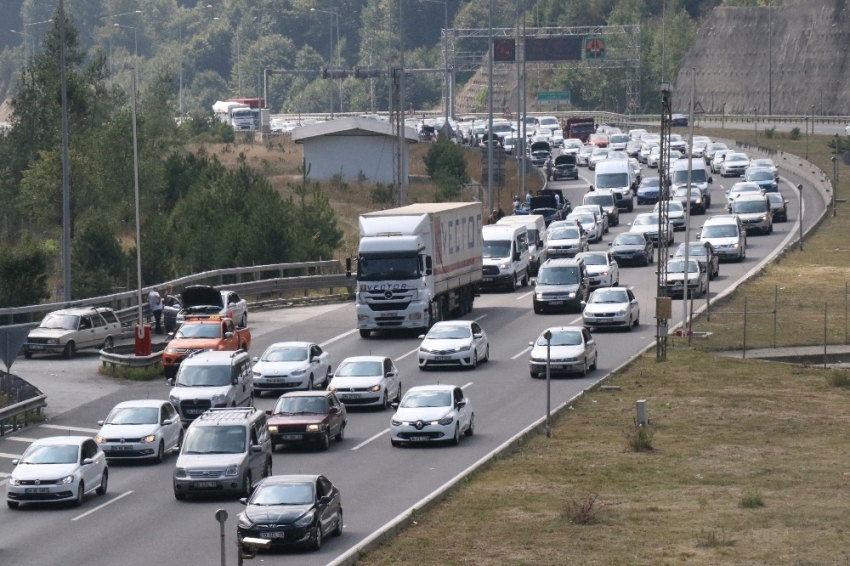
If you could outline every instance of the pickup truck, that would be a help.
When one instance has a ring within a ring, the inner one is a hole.
[[[191,354],[207,350],[222,351],[231,351],[242,350],[247,352],[251,343],[251,334],[248,328],[241,329],[236,327],[231,319],[218,316],[211,316],[197,317],[189,316],[176,332],[172,334],[164,352],[162,360],[166,379],[175,378],[181,361]]]

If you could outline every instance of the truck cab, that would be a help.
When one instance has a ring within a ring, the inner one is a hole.
[[[506,287],[512,291],[516,289],[518,282],[523,286],[528,286],[530,276],[528,235],[525,225],[489,225],[482,228],[483,248],[483,275],[482,286],[489,287]]]

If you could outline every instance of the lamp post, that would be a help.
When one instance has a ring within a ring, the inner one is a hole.
[[[330,16],[329,41],[329,57],[328,61],[329,65],[332,65],[333,53],[333,39],[334,17],[338,17],[338,14],[334,12],[314,8],[310,8],[310,12],[319,12],[331,15]],[[332,79],[329,79],[329,98],[331,119],[333,119],[334,115],[333,98],[333,83]],[[338,56],[338,64],[339,62],[339,54]]]
[[[136,88],[137,90],[135,68],[133,69],[131,103],[132,101],[133,157],[135,211],[136,233],[137,286],[138,316],[138,324],[136,336],[140,338],[144,335],[143,318],[142,285],[141,265],[140,238],[140,207],[137,139]]]
[[[758,130],[757,126],[758,120],[758,108],[754,108],[754,118],[755,140],[755,144],[758,145]]]
[[[773,116],[772,107],[772,0],[768,0],[768,115]]]
[[[797,187],[799,195],[800,208],[799,209],[799,216],[800,238],[800,251],[803,251],[804,247],[803,239],[804,237],[803,222],[803,215],[804,207],[802,191],[803,189],[803,185],[798,183]]]
[[[17,31],[11,28],[10,32],[16,34],[30,38],[32,56],[34,59],[35,45],[35,39],[33,35],[23,32]],[[26,67],[26,49],[24,49],[24,65],[21,67]],[[26,42],[26,40],[23,41]]]
[[[547,330],[543,335],[547,343],[546,368],[546,383],[547,387],[546,400],[546,414],[545,429],[547,437],[551,437],[551,426],[550,422],[551,404],[551,376],[550,372],[551,348],[551,342],[552,334],[550,330]]]
[[[52,23],[52,19],[48,19],[46,20],[37,22],[27,23],[22,24],[25,31],[27,27],[49,23]],[[34,35],[30,35],[32,43],[32,55],[34,58],[35,54],[36,39]],[[22,36],[26,34],[21,33]],[[11,31],[14,33],[14,30]]]
[[[70,194],[69,163],[68,102],[67,98],[65,26],[64,0],[59,0],[59,44],[60,66],[61,98],[62,161],[63,207],[63,294],[66,302],[71,300],[71,251],[70,247],[71,229]]]

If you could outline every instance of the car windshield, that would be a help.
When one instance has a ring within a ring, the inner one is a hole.
[[[784,199],[782,195],[778,193],[768,193],[768,197],[772,203],[784,204]]]
[[[745,201],[737,200],[732,204],[732,212],[738,214],[748,214],[766,212],[768,204],[763,200],[749,200]]]
[[[734,154],[727,156],[725,159],[726,162],[743,161],[747,161],[748,159],[746,156],[738,154]]]
[[[308,351],[306,347],[277,347],[269,348],[262,356],[261,361],[274,362],[285,362],[306,361],[308,358]]]
[[[774,176],[772,172],[768,170],[756,170],[748,173],[746,177],[746,181],[774,181]]]
[[[483,243],[483,258],[492,258],[497,259],[509,257],[511,253],[511,241],[507,240],[485,240]]]
[[[582,333],[579,331],[569,331],[557,330],[551,332],[550,346],[577,346],[582,344]],[[542,334],[537,341],[537,345],[542,346],[546,346],[547,342],[545,337]]]
[[[403,280],[416,279],[420,276],[419,265],[419,256],[415,255],[383,255],[379,256],[361,255],[358,264],[358,279],[366,281],[385,280]]]
[[[65,330],[75,330],[78,328],[80,317],[75,315],[57,314],[49,314],[39,323],[39,328]]]
[[[567,219],[578,220],[582,225],[591,224],[595,224],[596,220],[594,216],[590,215],[570,215]]]
[[[674,193],[674,197],[679,198],[684,198],[688,196],[688,188],[679,188]],[[696,188],[692,188],[690,192],[692,198],[701,198],[701,191]]]
[[[639,215],[632,224],[637,226],[644,225],[658,225],[658,215]]]
[[[706,183],[707,179],[705,169],[693,169],[691,172],[691,183]],[[677,170],[673,172],[672,181],[675,184],[687,184],[688,180],[688,174],[687,170]]]
[[[562,240],[579,239],[580,235],[577,228],[558,228],[550,233],[549,238],[551,240]]]
[[[589,254],[581,254],[577,257],[581,257],[586,265],[608,265],[607,256],[603,253],[593,253]]]
[[[571,149],[576,148],[581,149],[584,145],[579,142],[573,142],[566,140],[563,145],[564,149]]]
[[[286,505],[311,505],[314,501],[314,492],[312,483],[303,483],[262,485],[256,489],[249,503],[252,505],[267,506]]]
[[[723,238],[738,237],[738,230],[736,225],[732,224],[726,225],[719,225],[707,226],[703,228],[702,235],[703,238]]]
[[[751,162],[751,166],[757,167],[761,167],[771,169],[775,167],[775,164],[770,160],[760,159],[756,159]]]
[[[613,243],[614,246],[621,245],[638,245],[642,246],[646,244],[646,239],[642,235],[636,234],[632,234],[625,233],[618,235]]]
[[[614,202],[613,195],[609,194],[591,195],[584,196],[584,203],[587,205],[598,205],[603,207],[608,206],[613,206]],[[600,188],[608,188],[606,187],[602,187],[600,184]]]
[[[541,269],[538,275],[537,285],[577,285],[580,280],[579,268],[574,265],[569,267],[546,267]]]
[[[739,195],[745,193],[760,193],[762,192],[761,188],[756,185],[741,185],[733,188],[730,192],[731,195]]]
[[[684,212],[684,208],[682,204],[678,201],[669,201],[668,204],[668,210],[671,212]],[[653,207],[653,212],[659,212],[659,205],[657,204]],[[685,196],[686,192],[682,192],[681,195],[677,191],[674,196]]]
[[[405,395],[399,407],[406,408],[447,407],[452,405],[452,394],[448,391],[411,391]]]
[[[20,464],[71,464],[76,463],[79,451],[78,445],[34,445],[29,447],[20,460]]]
[[[612,135],[610,138],[610,142],[613,143],[625,143],[629,142],[630,139],[628,135],[622,134],[615,134],[617,135]]]
[[[221,324],[217,323],[196,323],[194,324],[186,324],[182,325],[175,335],[175,338],[197,338],[201,339],[214,338],[221,338]]]
[[[589,302],[597,304],[600,303],[628,303],[629,301],[626,291],[622,290],[598,290],[593,293]]]
[[[378,376],[383,375],[382,368],[382,363],[379,361],[354,361],[350,362],[343,362],[337,369],[334,377],[355,377]]]
[[[283,395],[278,401],[274,409],[273,414],[295,414],[299,413],[326,414],[328,409],[328,405],[324,396],[315,396],[311,397],[299,396],[288,397]]]
[[[472,335],[469,326],[456,326],[446,325],[444,326],[435,326],[426,334],[426,339],[461,339],[468,338]]]
[[[668,273],[684,273],[685,269],[685,262],[680,260],[676,261],[669,261],[667,269]],[[688,261],[689,266],[688,273],[695,273],[699,271],[698,263],[694,261]]]
[[[598,149],[594,149],[591,155],[595,157],[596,156],[603,156],[601,155],[607,156],[608,154],[608,150],[604,148],[596,148]]]
[[[159,408],[155,407],[119,407],[112,410],[106,419],[105,424],[118,425],[136,425],[157,424],[159,416]]]
[[[192,365],[187,365],[183,363],[180,368],[176,382],[176,386],[181,387],[208,387],[225,386],[230,385],[231,377],[231,369],[229,365],[214,365],[210,366]]]
[[[656,188],[660,186],[660,179],[657,177],[650,178],[643,178],[640,184],[640,188],[654,187]]]
[[[706,247],[700,244],[692,244],[688,250],[689,256],[694,257],[703,257],[707,256],[707,251]],[[678,249],[675,256],[683,256],[685,252],[685,245],[683,243]]]
[[[237,454],[245,452],[246,444],[246,430],[244,426],[236,425],[226,426],[205,426],[189,428],[184,441],[183,454]]]
[[[714,151],[727,149],[727,146],[723,143],[713,143],[708,145],[708,150],[714,150]]]

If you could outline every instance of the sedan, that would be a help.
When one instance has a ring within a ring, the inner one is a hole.
[[[474,433],[474,413],[471,403],[460,387],[449,385],[429,385],[411,388],[399,404],[393,404],[396,411],[391,420],[390,432],[392,446],[401,446],[411,443],[447,442],[453,445],[459,444],[461,432],[470,438]]]
[[[779,176],[778,173],[778,169],[772,159],[766,158],[758,158],[750,161],[750,169],[769,169],[774,176],[778,181]]]
[[[703,157],[708,165],[715,157],[717,151],[726,150],[728,149],[725,143],[719,142],[712,142],[707,145],[704,151]]]
[[[418,356],[420,371],[436,367],[457,366],[475,369],[480,361],[485,362],[489,361],[489,344],[486,334],[480,326],[475,321],[445,321],[434,324],[427,334],[418,337],[423,340],[420,346]]]
[[[596,370],[598,361],[598,355],[595,341],[589,331],[583,327],[573,326],[552,327],[543,332],[535,342],[530,342],[531,349],[529,365],[531,378],[536,378],[540,376],[545,377],[547,364],[547,351],[548,349],[550,374],[566,374],[586,376],[589,371]],[[548,332],[550,340],[545,339]]]
[[[327,478],[315,475],[291,475],[287,476],[271,476],[263,479],[254,490],[250,498],[244,498],[239,501],[247,508],[237,517],[237,537],[240,542],[245,538],[257,538],[270,540],[272,547],[301,546],[315,551],[320,549],[326,535],[341,536],[344,525],[340,491]]]
[[[588,250],[588,238],[586,233],[576,226],[560,226],[548,232],[548,237],[547,252],[549,258],[563,258],[573,257],[577,254]]]
[[[560,151],[560,155],[566,155],[570,154],[578,156],[584,147],[584,144],[578,139],[565,139]]]
[[[773,192],[767,194],[770,204],[772,214],[775,222],[785,222],[788,220],[787,211],[788,200],[783,197],[779,192]]]
[[[658,242],[659,232],[658,228],[659,220],[658,214],[652,213],[644,213],[637,216],[632,224],[630,222],[630,232],[643,234],[657,246]],[[674,244],[674,227],[668,220],[667,237],[667,246]]]
[[[119,403],[111,410],[106,419],[98,422],[101,428],[95,439],[108,459],[153,459],[159,462],[164,460],[166,451],[179,451],[184,435],[181,420],[172,404],[165,400],[138,400]]]
[[[628,331],[639,325],[640,313],[639,302],[630,289],[625,287],[613,287],[605,289],[598,289],[592,293],[583,311],[582,317],[584,326],[588,328],[609,327],[625,327]]]
[[[675,253],[671,257],[681,260],[684,260],[685,251],[687,246],[689,259],[695,259],[700,262],[707,273],[709,280],[715,279],[719,274],[719,258],[716,253],[712,244],[708,242],[691,241],[693,242],[680,244]]]
[[[332,373],[331,356],[315,343],[305,342],[278,342],[268,347],[261,357],[253,359],[253,374],[254,388],[261,396],[264,391],[314,390],[314,388],[327,386]]]
[[[613,258],[610,252],[599,251],[579,253],[576,257],[584,261],[589,279],[589,285],[592,287],[611,287],[619,285],[619,267],[617,263]]]
[[[594,150],[595,146],[589,145],[584,145],[579,151],[578,155],[577,162],[579,166],[589,166],[589,159],[592,154]]]
[[[601,227],[601,233],[604,234],[609,232],[610,221],[608,216],[602,208],[602,207],[597,204],[589,204],[585,203],[572,210],[572,212],[579,213],[584,213],[588,212],[592,213]],[[598,191],[594,191],[587,194],[594,194]],[[617,218],[619,218],[619,213],[617,210]],[[584,198],[588,198],[586,194]]]
[[[660,188],[660,181],[659,177],[648,177],[642,179],[637,190],[637,204],[652,204],[657,202]]]
[[[742,153],[733,153],[730,155],[726,155],[720,167],[720,173],[722,177],[733,176],[738,176],[743,175],[745,171],[749,166],[749,159],[747,155]]]
[[[80,436],[56,436],[37,440],[30,445],[20,459],[11,460],[15,467],[7,481],[7,506],[12,509],[18,508],[21,503],[30,502],[72,502],[77,506],[82,505],[87,494],[93,491],[102,496],[107,492],[108,478],[108,468],[105,456],[93,439]]]
[[[345,405],[376,406],[385,409],[389,407],[391,399],[397,401],[402,397],[402,386],[398,371],[390,358],[378,356],[359,356],[345,359],[338,367],[328,386],[329,391],[337,392],[338,399]]]
[[[681,297],[685,294],[685,286],[684,284],[687,277],[687,293],[688,297],[701,296],[707,291],[707,277],[705,267],[701,265],[699,261],[695,259],[689,259],[688,263],[687,276],[685,274],[685,265],[684,258],[672,260],[668,262],[667,269],[666,285],[669,296],[674,298]]]
[[[653,148],[659,145],[657,142],[653,142],[643,141],[640,150],[638,154],[638,159],[641,163],[648,164],[648,160]]]
[[[753,182],[759,185],[767,193],[775,192],[779,191],[777,179],[772,171],[766,168],[755,168],[751,165],[744,174],[744,181],[749,182]]]
[[[651,240],[648,239],[645,234],[626,232],[617,235],[612,243],[610,243],[612,256],[617,263],[637,263],[645,266],[653,262],[654,246]]]
[[[726,191],[727,206],[726,204],[727,210],[731,211],[732,205],[735,199],[743,195],[757,195],[764,194],[763,190],[756,183],[746,182],[735,183],[731,189]]]
[[[716,151],[711,159],[710,164],[711,169],[713,173],[720,173],[720,168],[724,160],[726,155],[730,155],[734,153],[734,150],[722,149]]]
[[[248,321],[247,302],[232,291],[221,291],[206,285],[187,286],[182,292],[179,301],[182,308],[177,314],[176,321],[177,326],[182,325],[187,315],[220,315],[231,319],[236,324],[243,327],[247,326]]]
[[[680,206],[684,207],[685,201],[689,201],[690,209],[693,214],[705,214],[707,209],[703,192],[697,187],[691,186],[690,191],[684,186],[676,189],[671,196]],[[682,229],[684,229],[684,209],[683,207],[682,220]]]
[[[591,212],[580,213],[574,212],[567,216],[567,220],[575,220],[579,222],[584,230],[588,242],[598,242],[602,240],[603,234],[603,229],[601,223],[601,219],[597,219]],[[549,238],[550,251],[549,256],[553,257],[551,252],[552,240],[552,236],[550,233]]]
[[[589,169],[594,170],[596,166],[599,162],[609,158],[609,150],[603,147],[599,147],[593,150],[588,160],[588,165]]]
[[[340,403],[333,391],[304,391],[286,393],[279,398],[273,410],[267,411],[268,419],[268,428],[271,438],[271,450],[274,451],[277,445],[292,443],[314,443],[322,450],[328,450],[332,436],[338,442],[342,442],[347,424],[347,415],[345,406]]]

